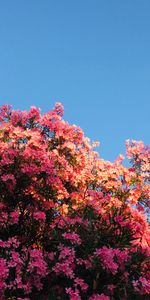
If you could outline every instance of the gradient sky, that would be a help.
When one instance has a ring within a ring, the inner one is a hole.
[[[91,140],[99,140],[101,144],[99,151],[102,157],[111,161],[119,154],[125,152],[124,142],[127,138],[141,140],[149,145],[150,113],[150,0],[39,0],[0,0],[0,105],[5,103],[12,104],[15,109],[27,109],[32,105],[38,106],[44,112],[52,108],[57,100],[62,102],[65,109],[65,119],[72,123],[80,126]]]

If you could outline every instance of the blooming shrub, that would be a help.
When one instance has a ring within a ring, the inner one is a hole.
[[[28,300],[39,299],[104,300],[149,299],[150,293],[150,248],[149,209],[150,187],[149,183],[150,175],[150,148],[144,146],[143,142],[127,141],[127,156],[131,163],[130,167],[125,167],[122,163],[123,157],[119,156],[114,163],[101,159],[94,150],[88,139],[84,137],[83,131],[75,125],[70,125],[62,119],[63,113],[63,106],[58,102],[54,109],[41,116],[39,109],[33,107],[28,111],[13,111],[10,106],[5,105],[0,108],[0,251],[0,299],[13,300]]]

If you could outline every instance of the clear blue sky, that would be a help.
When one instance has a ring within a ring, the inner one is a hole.
[[[120,153],[124,152],[124,141],[128,138],[142,140],[149,145],[150,117],[150,0],[39,0],[0,0],[0,105],[6,103],[12,104],[17,109],[28,109],[32,104],[41,108],[43,112],[53,107],[56,101],[61,101],[65,108],[65,119],[80,126],[91,140],[97,140],[101,141],[100,153],[103,158],[112,160]]]

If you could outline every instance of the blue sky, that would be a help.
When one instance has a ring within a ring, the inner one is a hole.
[[[101,157],[113,161],[117,155],[125,151],[124,142],[127,138],[142,140],[149,145],[150,113],[150,0],[144,0],[46,0],[0,0],[0,105],[7,103],[12,104],[15,109],[27,109],[32,105],[40,107],[43,112],[51,109],[56,101],[62,102],[65,108],[65,119],[80,126],[91,140],[98,140],[102,143],[99,149]]]

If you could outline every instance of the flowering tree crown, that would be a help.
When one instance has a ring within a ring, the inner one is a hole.
[[[122,164],[123,156],[119,156],[114,163],[101,159],[93,149],[96,144],[90,144],[89,139],[84,137],[83,131],[75,125],[70,125],[62,119],[63,113],[63,106],[57,102],[54,109],[41,116],[39,108],[33,107],[28,111],[22,111],[12,110],[10,106],[5,105],[0,108],[0,223],[0,299],[12,300],[39,299],[104,300],[149,299],[150,291],[150,232],[148,219],[149,209],[150,187],[149,183],[150,175],[150,148],[144,146],[143,142],[131,141],[126,142],[127,156],[130,161],[130,167],[126,167]]]

